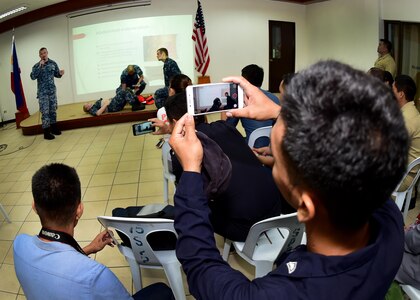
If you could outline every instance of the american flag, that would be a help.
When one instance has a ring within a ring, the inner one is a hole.
[[[198,6],[195,19],[192,38],[195,44],[195,69],[204,76],[209,66],[210,58],[208,51],[207,40],[205,33],[205,25],[202,8],[200,1],[198,0]]]

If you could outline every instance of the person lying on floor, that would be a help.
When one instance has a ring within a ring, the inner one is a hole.
[[[132,90],[126,89],[124,90],[120,90],[113,98],[107,99],[102,99],[102,98],[98,100],[93,103],[85,103],[83,106],[83,111],[88,113],[94,116],[99,116],[105,113],[122,111],[128,101],[132,107],[140,105],[139,104],[138,100]],[[144,103],[143,108],[144,110]]]
[[[409,141],[403,118],[391,90],[379,81],[367,74],[335,61],[323,61],[299,72],[292,80],[280,107],[266,97],[259,89],[240,77],[228,77],[225,81],[240,84],[246,95],[246,108],[230,111],[231,116],[259,119],[277,119],[271,134],[271,144],[274,160],[272,175],[278,187],[287,200],[297,211],[297,219],[305,225],[308,243],[286,252],[276,260],[276,268],[265,276],[251,280],[227,264],[222,258],[216,246],[211,218],[212,211],[205,192],[202,175],[205,153],[196,131],[193,117],[187,114],[177,121],[169,141],[184,169],[175,194],[175,215],[174,226],[178,235],[176,254],[186,274],[190,292],[195,299],[241,300],[256,299],[384,299],[402,260],[404,242],[402,214],[390,197],[406,170]],[[245,181],[243,185],[249,185],[253,182]]]

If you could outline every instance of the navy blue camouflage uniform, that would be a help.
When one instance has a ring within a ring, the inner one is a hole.
[[[116,93],[118,94],[111,99],[110,103],[105,111],[106,112],[117,112],[123,110],[127,102],[131,103],[135,101],[136,97],[131,91],[127,90],[125,91],[121,90]],[[94,116],[96,116],[97,111],[101,108],[102,104],[102,99],[98,99],[89,110],[88,113]]]
[[[156,90],[154,97],[155,101],[155,104],[158,109],[164,106],[164,101],[168,98],[170,79],[176,75],[181,74],[181,71],[178,66],[176,62],[172,59],[168,57],[165,61],[163,67],[164,79],[165,83],[165,87],[160,89]]]
[[[50,59],[45,62],[42,68],[38,62],[33,67],[30,76],[32,80],[37,79],[37,97],[39,101],[39,104],[42,121],[42,129],[49,128],[51,124],[56,124],[56,114],[57,104],[56,87],[54,81],[54,77],[61,78],[60,70],[56,62]]]
[[[122,84],[126,84],[126,88],[134,89],[134,86],[138,83],[140,76],[144,75],[143,74],[143,71],[141,69],[138,65],[133,65],[134,69],[134,72],[131,76],[128,72],[127,68],[124,69],[121,74],[120,79],[120,86],[117,88],[116,93],[117,95],[122,89]],[[144,90],[146,86],[146,83],[143,79],[140,83],[140,86],[138,91],[137,94],[139,94]]]

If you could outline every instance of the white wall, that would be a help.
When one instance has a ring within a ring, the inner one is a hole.
[[[420,1],[416,0],[382,0],[382,20],[394,20],[412,22],[420,22]]]
[[[306,47],[305,43],[306,39],[305,6],[268,0],[202,0],[211,60],[208,72],[213,83],[219,81],[225,76],[239,74],[242,67],[251,63],[256,63],[268,71],[268,20],[291,21],[296,22],[296,62],[296,67],[300,68],[305,65]],[[15,29],[16,43],[23,84],[29,111],[33,113],[39,109],[36,97],[36,81],[30,80],[29,76],[32,66],[39,60],[38,49],[44,46],[48,48],[50,58],[56,61],[60,67],[67,72],[61,79],[56,79],[59,105],[74,102],[71,85],[69,50],[67,20],[66,15],[62,15],[42,20]],[[152,6],[132,8],[88,16],[99,19],[110,14],[117,14],[129,18],[148,16],[183,14],[190,14],[195,16],[196,0],[152,0]],[[0,107],[4,120],[10,120],[15,118],[14,114],[16,110],[14,96],[10,89],[10,53],[12,32],[0,34],[0,101]],[[116,74],[116,87],[118,84],[120,74]],[[264,88],[268,83],[268,74],[266,74]]]
[[[309,47],[307,61],[313,63],[321,59],[335,59],[351,65],[354,67],[367,71],[372,66],[377,57],[376,51],[379,37],[379,26],[380,4],[379,0],[333,0],[314,4],[308,6],[306,22],[308,27],[307,32],[307,43]]]

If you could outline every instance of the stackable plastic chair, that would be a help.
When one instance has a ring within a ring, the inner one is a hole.
[[[242,258],[255,267],[255,278],[261,277],[272,271],[274,263],[278,256],[287,251],[294,248],[302,243],[302,239],[304,234],[304,224],[298,222],[297,217],[297,213],[282,215],[266,219],[256,223],[252,226],[246,238],[245,242],[237,242],[226,239],[223,252],[223,259],[227,262],[231,245],[233,245],[236,251]]]
[[[420,290],[417,289],[412,286],[408,285],[404,285],[402,284],[400,285],[403,291],[408,295],[411,300],[420,300]]]
[[[167,205],[169,202],[169,181],[171,181],[175,183],[176,178],[174,174],[172,172],[172,162],[170,152],[171,148],[168,142],[166,140],[162,147],[162,151],[163,171],[163,179],[164,189],[163,187],[164,195],[164,201]]]
[[[107,229],[112,228],[125,235],[130,241],[131,247],[120,244],[117,240],[114,240],[120,252],[126,259],[130,267],[136,292],[142,288],[141,273],[139,268],[163,268],[176,300],[186,300],[181,271],[181,266],[176,256],[175,250],[153,250],[148,241],[148,235],[159,232],[172,232],[176,237],[176,232],[173,225],[174,220],[157,218],[129,218],[105,216],[98,216],[98,221]]]
[[[408,188],[406,190],[398,192],[398,188],[399,189],[401,184],[409,173],[416,167],[420,164],[420,157],[414,160],[408,165],[407,170],[403,178],[393,193],[393,196],[395,196],[395,201],[398,207],[402,212],[404,221],[406,219],[412,195],[413,190],[415,187],[420,175],[420,166],[416,172],[416,174]]]
[[[258,128],[251,133],[248,140],[248,146],[252,148],[253,148],[257,139],[262,137],[266,137],[270,138],[271,130],[272,130],[272,126],[268,126],[264,127]]]
[[[11,223],[11,221],[9,217],[7,212],[5,210],[2,204],[0,202],[0,210],[2,213],[5,219],[8,223]]]

